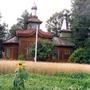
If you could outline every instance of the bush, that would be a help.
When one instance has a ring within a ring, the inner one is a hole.
[[[75,50],[69,58],[70,63],[71,62],[78,63],[82,63],[89,64],[90,62],[90,49],[78,48],[80,49]]]
[[[54,49],[54,47],[53,43],[52,43],[48,41],[38,41],[37,45],[38,43],[37,48],[37,59],[42,61],[47,59],[51,54]],[[34,58],[35,54],[35,42],[30,48],[30,52],[29,50],[30,54],[28,55],[32,55],[30,56]]]
[[[90,64],[90,48],[87,48],[85,54],[85,62],[89,64]]]
[[[20,54],[18,57],[19,60],[25,60],[25,58],[23,54]]]

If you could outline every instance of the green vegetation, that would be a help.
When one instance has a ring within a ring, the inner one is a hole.
[[[69,60],[70,62],[81,63],[89,64],[90,62],[90,49],[78,48],[80,49],[75,50],[69,58]]]
[[[30,15],[28,11],[26,10],[22,13],[21,17],[17,18],[17,23],[11,26],[10,31],[11,37],[17,36],[16,35],[16,31],[18,30],[22,30],[27,29],[27,22],[28,18]]]
[[[38,60],[42,60],[41,61],[45,60],[51,55],[53,50],[54,50],[54,44],[49,41],[45,40],[47,41],[43,40],[42,41],[38,41],[37,50],[37,56]],[[35,42],[30,48],[29,53],[30,51],[31,57],[33,57],[34,59],[35,55]]]
[[[68,73],[70,74],[60,73],[59,74],[51,75],[46,75],[34,74],[30,74],[28,78],[29,79],[25,81],[25,83],[26,89],[24,90],[90,90],[90,74],[78,73],[70,73],[72,74]],[[0,90],[13,90],[11,89],[13,85],[14,75],[12,74],[8,74],[6,75],[0,75]]]
[[[54,37],[55,35],[56,37],[60,36],[59,33],[60,35],[60,31],[62,27],[63,21],[64,16],[66,18],[67,28],[68,30],[69,26],[68,23],[70,23],[70,11],[66,9],[65,9],[57,13],[58,12],[56,12],[48,19],[46,23],[46,27],[49,33],[50,31]],[[65,11],[65,15],[64,13]]]
[[[72,33],[71,38],[73,42],[75,45],[75,49],[76,49],[72,55],[70,56],[69,61],[79,63],[85,63],[90,64],[90,35],[89,37],[90,29],[89,31],[90,27],[89,29],[90,23],[89,24],[90,20],[90,16],[89,18],[90,14],[89,10],[90,8],[90,0],[85,0],[87,1],[83,0],[72,0],[72,14],[71,27]]]
[[[90,23],[90,16],[89,18],[90,14],[90,10],[89,12],[90,6],[90,0],[72,0],[72,17],[71,24],[72,34],[72,38],[71,38],[74,43],[76,47],[77,48],[81,47],[85,47],[85,44],[88,38],[88,36],[90,24],[89,21]]]
[[[18,67],[15,73],[15,77],[13,82],[13,86],[12,90],[25,90],[25,86],[24,82],[27,78],[28,74],[27,73],[24,65],[22,64],[24,63],[20,63],[19,62]]]
[[[80,63],[90,64],[90,39],[87,39],[85,45],[85,47],[83,48],[79,48],[75,50],[69,58],[70,63],[71,62]]]
[[[18,60],[25,60],[25,56],[22,54],[21,53],[18,57]]]

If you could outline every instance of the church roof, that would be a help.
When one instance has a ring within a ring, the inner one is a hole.
[[[63,38],[55,37],[52,39],[54,44],[56,45],[54,46],[73,46],[75,45],[71,42],[67,40],[61,39]]]
[[[39,20],[37,16],[30,16],[28,20],[28,23],[40,23],[41,25],[42,21],[40,20]]]
[[[70,33],[73,31],[69,30],[66,30],[64,29],[59,31],[61,32],[68,33],[66,32]]]
[[[16,32],[16,36],[22,36],[23,38],[23,36],[27,37],[36,35],[36,30],[30,29],[32,30],[17,30]],[[38,36],[44,38],[52,38],[52,37],[51,33],[42,31],[40,28],[38,31]]]
[[[17,44],[18,42],[18,38],[16,37],[12,37],[14,38],[10,38],[10,39],[5,41],[4,44],[7,44],[5,43],[10,44],[8,43]]]

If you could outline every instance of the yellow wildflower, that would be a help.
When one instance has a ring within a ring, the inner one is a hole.
[[[26,67],[24,66],[23,62],[19,62],[18,64],[18,68],[22,68],[22,69]]]

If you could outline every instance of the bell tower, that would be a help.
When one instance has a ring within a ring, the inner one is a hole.
[[[35,3],[35,1],[31,9],[32,13],[31,11],[31,16],[29,18],[27,23],[28,25],[27,24],[28,27],[26,28],[36,30],[38,29],[36,28],[40,29],[40,25],[42,22],[42,21],[38,19],[37,12],[37,7]]]
[[[37,13],[37,7],[35,3],[35,1],[31,9],[32,13],[31,12],[32,16],[38,16],[36,15]]]

